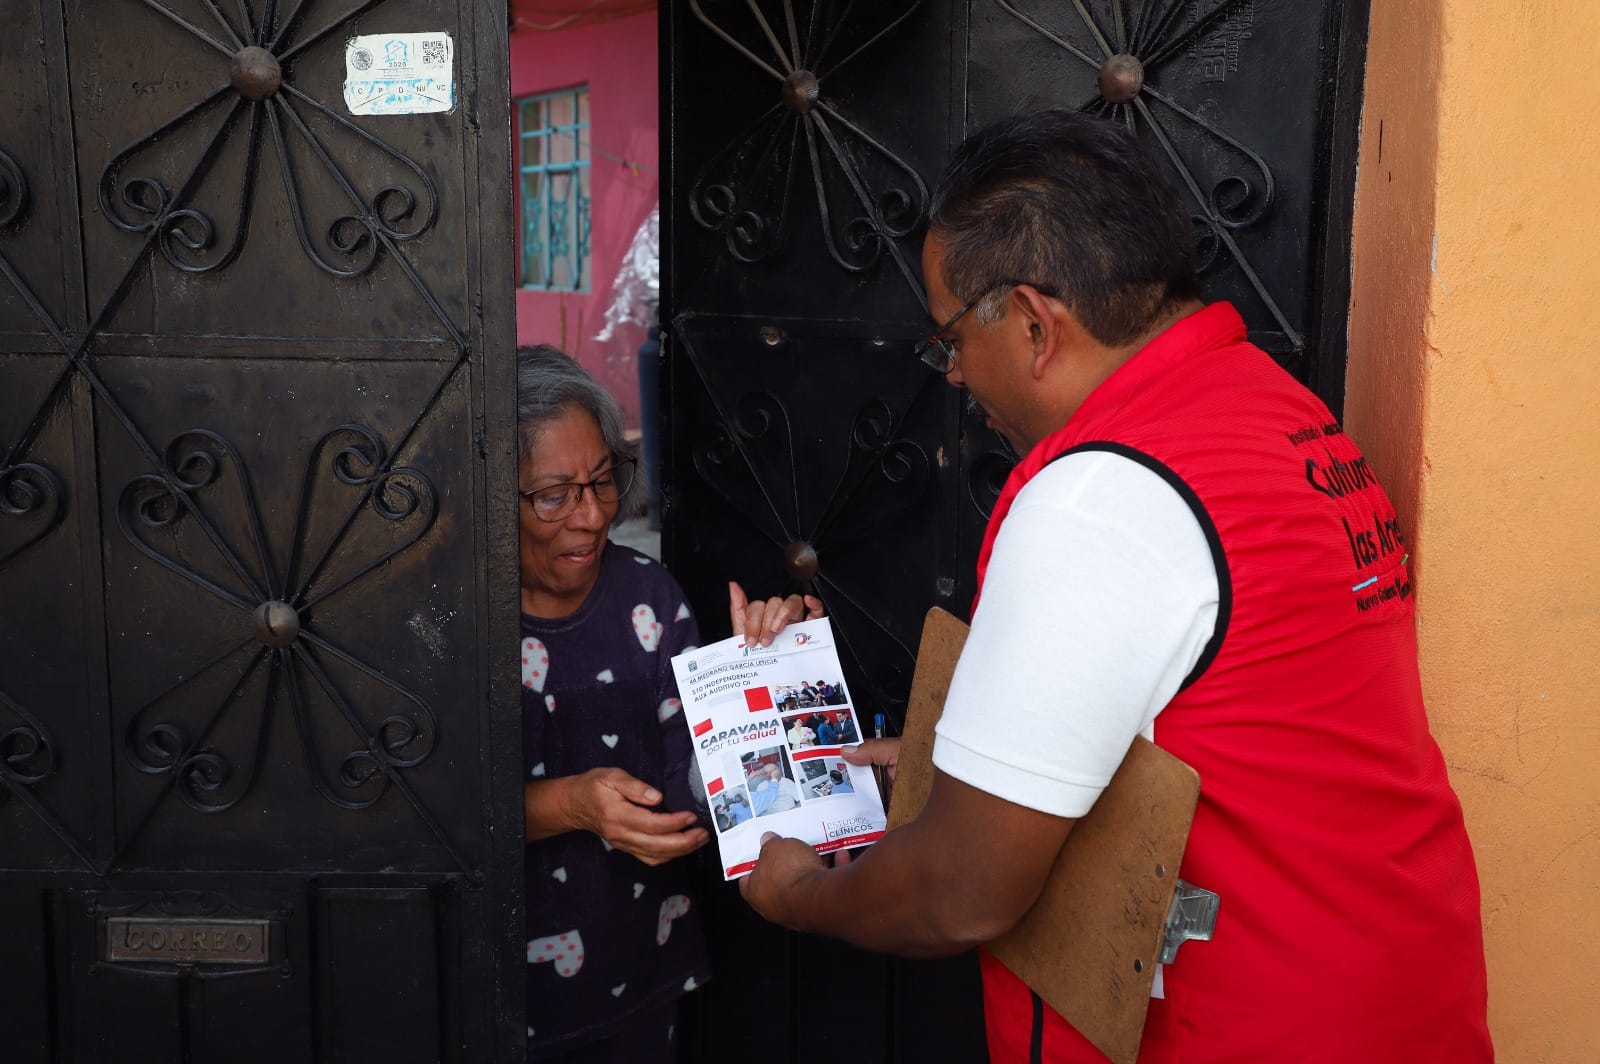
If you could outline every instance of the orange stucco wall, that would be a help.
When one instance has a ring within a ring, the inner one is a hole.
[[[1600,16],[1595,0],[1384,0],[1374,3],[1356,213],[1346,425],[1385,478],[1413,535],[1423,675],[1431,718],[1463,803],[1479,861],[1490,984],[1490,1019],[1500,1061],[1600,1061],[1600,631],[1600,224],[1600,134],[1592,121],[1600,106],[1593,66]],[[1417,978],[1428,979],[1426,958],[1417,958]]]

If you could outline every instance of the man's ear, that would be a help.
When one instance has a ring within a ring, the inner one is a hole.
[[[1026,330],[1030,346],[1030,370],[1034,379],[1042,379],[1051,364],[1079,342],[1083,335],[1082,326],[1062,302],[1046,296],[1031,285],[1019,285],[1012,290],[1013,309],[1021,315],[1020,323]]]

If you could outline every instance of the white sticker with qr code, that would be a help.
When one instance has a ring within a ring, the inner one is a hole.
[[[344,85],[344,98],[351,115],[396,115],[447,112],[454,108],[453,43],[449,34],[442,32],[362,35],[349,40],[346,51],[347,78]]]

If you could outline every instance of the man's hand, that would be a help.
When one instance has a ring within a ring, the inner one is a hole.
[[[810,846],[796,839],[781,837],[769,831],[762,836],[762,845],[755,870],[739,882],[740,894],[761,916],[771,922],[796,931],[816,930],[803,918],[819,877],[827,874],[826,865]]]
[[[898,737],[882,739],[873,739],[851,746],[841,747],[841,756],[850,764],[881,769],[889,784],[894,781],[900,754],[901,741]],[[840,868],[849,864],[854,859],[850,850],[839,850],[833,854],[833,867]],[[886,806],[890,798],[890,789],[881,778],[878,785]]]
[[[764,601],[750,602],[740,583],[729,581],[730,616],[733,635],[741,637],[747,644],[769,646],[784,627],[793,622],[818,619],[824,615],[824,606],[820,599],[813,596],[790,595],[786,599],[775,596]]]
[[[571,778],[565,797],[566,819],[573,827],[594,833],[615,848],[632,855],[647,865],[655,866],[693,852],[709,842],[709,833],[697,824],[697,815],[687,811],[671,813],[653,812],[648,807],[658,805],[662,800],[661,792],[619,768],[606,767],[594,769]]]
[[[1035,902],[1075,821],[1013,804],[936,770],[926,806],[912,822],[889,832],[849,862],[835,854],[832,870],[802,842],[774,838],[767,842],[751,875],[739,887],[756,912],[773,922],[804,932],[824,933],[869,950],[909,957],[947,956],[991,941],[1013,928]],[[888,769],[897,753],[893,743],[862,744],[861,758]]]
[[[856,745],[841,747],[841,756],[850,764],[860,766],[873,766],[883,768],[888,779],[892,782],[896,774],[900,753],[901,739],[893,738],[867,740]]]

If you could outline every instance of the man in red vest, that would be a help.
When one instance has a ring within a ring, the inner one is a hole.
[[[1490,1061],[1478,881],[1461,809],[1426,721],[1418,675],[1408,549],[1393,507],[1358,449],[1324,405],[1249,341],[1235,309],[1197,299],[1190,218],[1161,169],[1127,130],[1071,112],[1047,109],[1006,120],[970,138],[958,151],[935,196],[922,260],[936,333],[921,358],[968,392],[1022,457],[994,509],[979,559],[979,601],[936,736],[934,788],[922,815],[853,861],[830,868],[798,841],[772,838],[741,891],[768,920],[891,954],[934,957],[978,946],[1011,929],[1034,903],[1065,838],[1106,785],[1136,735],[1145,735],[1199,772],[1202,792],[1180,875],[1221,896],[1213,941],[1191,944],[1159,971],[1140,1053],[1144,1064],[1258,1061]],[[1105,1059],[987,952],[982,957],[991,1058],[997,1063]],[[892,764],[894,748],[868,742],[852,756]]]

